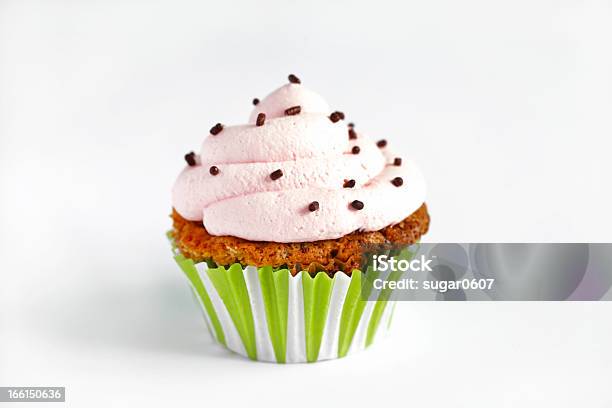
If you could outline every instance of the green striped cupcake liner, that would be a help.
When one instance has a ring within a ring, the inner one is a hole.
[[[174,258],[184,273],[202,310],[210,333],[215,340],[232,351],[254,360],[281,363],[313,362],[342,357],[366,348],[388,333],[394,307],[391,290],[382,290],[374,300],[361,300],[369,294],[362,294],[362,285],[366,275],[355,269],[350,276],[337,272],[331,279],[326,273],[321,272],[312,277],[308,272],[300,272],[293,277],[287,269],[275,270],[269,266],[259,268],[252,266],[243,267],[238,263],[228,267],[210,266],[205,262],[194,263],[174,249]]]

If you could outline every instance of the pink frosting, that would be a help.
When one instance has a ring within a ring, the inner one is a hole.
[[[294,84],[288,84],[281,87],[263,99],[252,111],[250,116],[249,123],[254,124],[259,113],[265,113],[268,118],[276,118],[285,116],[284,111],[288,108],[300,105],[302,112],[319,113],[317,114],[329,115],[330,108],[326,101],[318,94],[300,85]]]
[[[356,230],[374,231],[401,221],[421,206],[424,201],[426,189],[424,179],[414,163],[404,158],[400,166],[392,165],[396,156],[387,147],[379,148],[376,143],[361,134],[354,140],[349,140],[346,124],[341,120],[335,123],[329,119],[330,109],[326,102],[318,95],[299,84],[288,84],[275,91],[260,102],[252,112],[250,122],[254,123],[260,111],[267,115],[264,126],[247,125],[226,127],[216,135],[209,135],[204,141],[195,166],[187,166],[178,177],[173,190],[173,207],[187,220],[202,221],[211,235],[229,235],[255,241],[300,242],[338,238]],[[301,105],[301,114],[285,117],[285,108]],[[363,210],[356,210],[349,204],[356,199],[364,203]],[[284,175],[274,181],[270,176],[271,172],[281,169]],[[308,208],[312,201],[319,202],[319,209],[311,212]],[[346,180],[356,180],[353,188],[342,187]],[[398,187],[390,181],[400,176],[404,183]],[[219,169],[217,176],[210,173],[211,165]],[[351,153],[354,146],[359,146],[359,154]]]

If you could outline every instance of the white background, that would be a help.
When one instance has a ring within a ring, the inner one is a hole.
[[[402,303],[396,313],[392,338],[362,354],[342,360],[311,365],[283,366],[248,362],[211,343],[182,276],[173,261],[163,233],[169,228],[170,188],[188,150],[196,149],[213,123],[246,123],[253,96],[261,97],[284,82],[292,71],[372,136],[380,136],[420,163],[429,185],[428,203],[433,222],[426,241],[608,242],[612,240],[611,147],[612,127],[612,5],[603,1],[463,1],[376,2],[287,1],[185,2],[0,1],[0,385],[64,385],[68,391],[68,407],[163,405],[174,402],[202,406],[311,406],[327,399],[336,406],[568,406],[611,407],[612,306],[602,303]]]

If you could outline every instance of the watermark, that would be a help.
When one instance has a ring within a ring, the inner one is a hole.
[[[65,387],[0,387],[0,402],[65,402],[66,393],[65,392]]]
[[[425,271],[432,272],[431,265],[432,259],[427,259],[424,254],[417,258],[409,259],[397,259],[393,256],[387,255],[386,254],[378,255],[374,254],[372,258],[372,263],[374,271],[378,271],[390,269],[396,271],[398,270],[403,272],[410,271],[416,272]]]
[[[364,248],[361,265],[362,275],[361,299],[366,300],[457,300],[463,301],[502,300],[556,301],[565,300],[612,300],[612,244],[564,243],[547,243],[543,244],[529,243],[442,243],[438,244],[417,244],[410,246],[397,246],[383,245]]]

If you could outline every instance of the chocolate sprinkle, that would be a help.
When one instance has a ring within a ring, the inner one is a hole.
[[[281,169],[278,169],[276,170],[270,174],[270,177],[272,180],[276,180],[282,177],[283,175],[283,173]]]
[[[258,105],[260,101],[258,98],[254,98],[252,102],[254,106],[255,105]]]
[[[291,116],[299,114],[301,111],[301,106],[297,105],[299,106],[294,106],[289,108],[285,110],[285,114],[289,116]]]
[[[223,129],[223,125],[219,123],[218,123],[210,129],[210,133],[213,135],[216,135],[220,133]]]
[[[348,125],[349,128],[354,128],[355,126],[356,125],[352,122],[349,122]]]
[[[308,207],[309,211],[312,212],[317,211],[319,208],[319,202],[315,201],[314,201],[310,203]]]
[[[355,131],[351,128],[350,127],[348,131],[349,139],[349,140],[353,140],[357,139],[357,135]]]
[[[382,140],[377,141],[377,143],[376,143],[379,148],[383,148],[387,145],[387,141],[384,139],[380,139]]]
[[[360,152],[360,147],[358,146],[354,146],[351,151],[353,155],[354,154],[359,154]]]
[[[358,200],[355,200],[350,203],[350,204],[352,208],[358,210],[362,210],[364,207],[364,203]]]
[[[195,166],[196,164],[195,154],[192,150],[192,152],[190,152],[184,156],[185,160],[189,166]]]
[[[293,74],[290,74],[288,77],[289,82],[295,84],[301,84],[301,82],[299,78]]]
[[[398,157],[397,156],[394,160],[393,164],[396,166],[401,166],[402,162],[402,159]]]
[[[341,112],[335,111],[329,116],[330,120],[334,123],[338,122],[338,121],[343,119],[343,115]]]
[[[256,120],[256,126],[263,126],[265,122],[266,117],[265,113],[259,113]]]
[[[356,180],[352,179],[350,180],[345,180],[343,186],[345,188],[351,188],[355,187],[356,182],[354,181]]]
[[[210,174],[214,176],[218,175],[219,173],[220,172],[218,167],[216,166],[211,166],[209,170]]]
[[[399,187],[403,185],[403,179],[400,177],[395,177],[391,182],[394,186]]]

